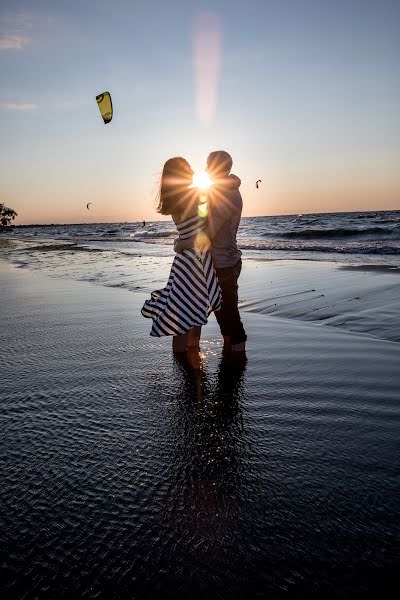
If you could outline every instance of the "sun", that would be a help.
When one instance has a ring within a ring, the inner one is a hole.
[[[204,190],[208,188],[213,183],[206,171],[196,171],[193,176],[193,182],[191,187],[198,188],[202,190]]]

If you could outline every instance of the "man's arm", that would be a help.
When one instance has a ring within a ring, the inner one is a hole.
[[[208,235],[211,241],[218,236],[218,234],[222,227],[230,220],[231,214],[230,200],[227,195],[219,193],[216,190],[209,202],[208,219],[208,225],[207,229]]]

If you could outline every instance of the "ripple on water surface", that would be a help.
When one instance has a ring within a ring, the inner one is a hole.
[[[187,598],[285,597],[288,592],[306,597],[334,594],[339,588],[343,597],[365,597],[365,593],[393,583],[399,530],[398,430],[398,345],[252,315],[246,321],[250,333],[249,362],[242,368],[234,368],[222,359],[214,325],[206,332],[202,369],[193,370],[186,362],[172,359],[167,345],[148,337],[148,323],[137,318],[137,307],[115,290],[100,290],[81,283],[50,282],[44,291],[42,279],[31,276],[22,293],[11,276],[1,295],[0,318],[8,324],[1,334],[0,360],[2,364],[2,419],[0,427],[0,463],[2,470],[0,555],[5,597],[44,597],[121,598],[165,596]]]

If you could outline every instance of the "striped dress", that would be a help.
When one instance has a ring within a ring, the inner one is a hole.
[[[189,249],[180,254],[175,255],[166,288],[152,292],[151,299],[145,302],[141,311],[142,316],[153,319],[153,325],[150,335],[157,337],[185,334],[195,325],[201,326],[206,324],[210,312],[219,310],[221,306],[221,291],[213,264],[210,251],[201,252],[195,249]],[[180,239],[188,239],[207,228],[207,218],[196,215],[177,224]]]

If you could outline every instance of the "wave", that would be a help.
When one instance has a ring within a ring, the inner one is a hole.
[[[270,242],[258,240],[244,239],[240,239],[239,246],[243,250],[294,252],[313,252],[326,253],[390,255],[395,256],[400,255],[400,245],[395,245],[347,245],[308,243],[292,243],[283,241]],[[124,252],[123,250],[111,248],[94,248],[77,244],[71,243],[62,244],[58,243],[48,243],[35,246],[29,246],[29,252],[47,252],[96,253],[100,253],[114,254],[128,256],[141,256],[135,252]],[[125,239],[124,241],[138,242],[141,240],[132,238],[129,240]]]
[[[398,232],[382,227],[370,227],[361,229],[345,228],[321,229],[312,229],[294,230],[274,235],[289,239],[295,238],[304,239],[336,238],[357,237],[375,235],[388,235],[390,236]],[[264,234],[265,237],[269,237],[270,234]]]
[[[71,243],[61,244],[63,243],[50,243],[48,244],[42,244],[35,246],[29,246],[29,252],[34,252],[63,251],[76,252],[83,251],[104,252],[100,249],[90,248]],[[25,248],[22,250],[26,250]]]
[[[75,253],[79,252],[86,253],[97,253],[116,254],[129,257],[134,256],[141,256],[141,253],[131,252],[125,252],[121,250],[117,250],[112,248],[94,248],[89,246],[85,246],[73,243],[68,243],[64,244],[58,243],[50,243],[46,244],[42,244],[35,246],[23,247],[18,250],[23,253],[27,251],[32,252],[68,252]]]
[[[156,238],[160,238],[177,237],[178,235],[177,231],[155,231],[153,232],[139,232],[131,233],[129,237],[131,238],[129,239],[136,238],[147,239]]]
[[[381,223],[400,223],[400,218],[389,218],[385,219],[380,219],[376,222]]]
[[[249,240],[241,240],[239,245],[242,250],[270,251],[273,252],[279,251],[284,252],[292,252],[301,253],[305,252],[343,254],[356,254],[369,255],[367,254],[400,256],[400,246],[396,245],[363,246],[337,245],[332,244],[328,245],[313,244],[299,245],[287,243],[277,244],[264,242]]]

